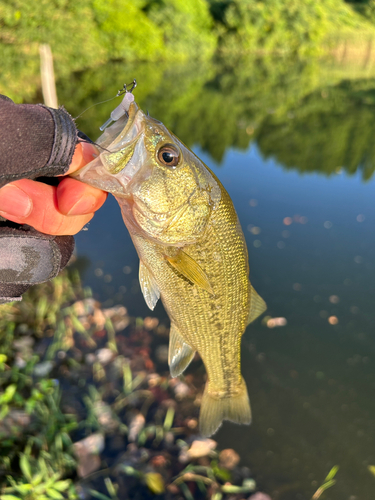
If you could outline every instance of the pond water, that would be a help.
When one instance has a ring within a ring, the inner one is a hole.
[[[249,428],[225,423],[215,437],[221,447],[234,447],[250,467],[259,486],[275,500],[310,499],[333,465],[340,465],[336,485],[325,492],[323,498],[334,500],[368,500],[374,496],[375,480],[367,468],[375,463],[375,336],[374,332],[375,310],[375,186],[373,175],[375,164],[375,82],[368,68],[333,66],[316,62],[255,61],[217,63],[203,67],[151,67],[127,68],[118,64],[90,74],[82,73],[71,82],[60,82],[59,98],[74,115],[91,104],[114,95],[125,79],[138,78],[139,86],[135,93],[140,105],[171,128],[218,176],[234,202],[248,244],[251,282],[268,304],[265,320],[259,319],[247,328],[242,344],[242,371],[247,383],[253,412],[253,422]],[[138,259],[114,199],[110,197],[87,228],[76,237],[78,259],[85,285],[92,287],[95,296],[108,306],[123,302],[131,315],[146,316],[151,314],[143,299],[138,282]],[[95,139],[99,127],[114,106],[113,101],[91,109],[77,123],[82,130]],[[159,303],[152,315],[166,322],[168,317]],[[285,318],[287,324],[272,328],[268,318]],[[79,90],[75,103],[70,95],[71,84]]]

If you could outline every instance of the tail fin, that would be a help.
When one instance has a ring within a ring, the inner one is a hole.
[[[223,420],[228,420],[240,424],[250,424],[251,420],[251,413],[249,400],[245,381],[242,379],[239,390],[236,394],[221,398],[210,395],[207,383],[203,396],[201,406],[199,421],[201,436],[208,437],[215,433],[221,425]]]

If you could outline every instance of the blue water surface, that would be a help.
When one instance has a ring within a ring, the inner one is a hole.
[[[366,467],[375,463],[374,439],[375,435],[375,339],[374,335],[375,265],[375,225],[374,180],[364,182],[360,173],[350,175],[337,165],[337,173],[327,176],[324,172],[302,173],[297,169],[287,169],[273,158],[264,159],[254,141],[247,151],[228,148],[220,165],[198,146],[192,149],[218,176],[233,200],[247,241],[252,285],[269,305],[265,317],[249,326],[243,338],[242,363],[252,405],[253,423],[248,427],[225,423],[217,435],[220,447],[235,447],[261,487],[275,499],[309,499],[332,467],[337,464],[340,468],[338,485],[325,493],[325,499],[369,500],[374,495],[375,481]],[[76,236],[78,262],[84,271],[84,282],[105,305],[124,304],[132,316],[151,315],[144,301],[138,283],[138,258],[124,224],[116,201],[110,196],[105,205],[95,216],[87,229]],[[163,321],[169,320],[159,303],[153,314]],[[272,327],[272,318],[280,318],[281,326]]]

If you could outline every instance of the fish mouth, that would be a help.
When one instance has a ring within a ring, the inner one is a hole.
[[[141,167],[141,163],[137,159],[144,142],[139,139],[144,128],[144,113],[138,108],[137,104],[133,102],[130,106],[128,116],[126,115],[105,130],[96,143],[102,151],[94,160],[81,169],[75,172],[72,176],[85,183],[116,195],[126,195],[127,187],[138,171]]]

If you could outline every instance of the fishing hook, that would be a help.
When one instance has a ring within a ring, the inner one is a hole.
[[[131,84],[124,84],[122,89],[118,91],[116,97],[124,95],[122,102],[112,111],[110,117],[100,128],[101,131],[104,131],[108,126],[112,124],[112,122],[116,121],[127,113],[129,109],[130,104],[134,101],[134,97],[132,91],[136,88],[137,84],[135,78]],[[131,86],[130,90],[127,86]]]

